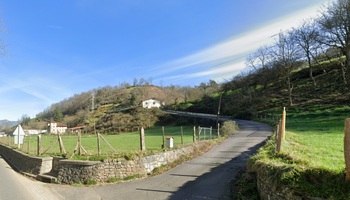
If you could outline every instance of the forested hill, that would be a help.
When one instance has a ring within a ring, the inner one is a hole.
[[[142,126],[147,127],[151,126],[156,123],[160,115],[159,110],[153,109],[142,109],[141,105],[142,101],[154,98],[165,104],[165,106],[171,107],[182,102],[190,102],[199,100],[205,95],[214,93],[219,90],[219,86],[214,80],[207,83],[203,83],[195,87],[184,87],[174,86],[162,87],[154,86],[149,84],[133,86],[126,85],[118,86],[108,86],[77,94],[71,97],[53,105],[37,115],[36,119],[24,120],[24,125],[30,127],[42,128],[37,126],[39,122],[55,121],[64,123],[71,127],[83,125],[87,125],[91,129],[95,126],[99,131],[117,132]],[[45,126],[42,122],[41,126]]]

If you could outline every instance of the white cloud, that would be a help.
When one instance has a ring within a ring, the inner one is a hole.
[[[162,79],[172,79],[200,77],[204,77],[216,80],[228,79],[231,78],[238,73],[238,70],[244,70],[244,57],[248,55],[261,46],[274,42],[277,37],[276,37],[281,30],[285,31],[298,26],[302,21],[312,17],[316,17],[319,9],[319,4],[305,9],[282,17],[271,22],[264,24],[259,28],[232,38],[187,56],[164,63],[158,67],[155,76],[163,75]],[[183,75],[171,76],[174,72],[178,73],[182,71]],[[163,77],[169,74],[167,78]]]

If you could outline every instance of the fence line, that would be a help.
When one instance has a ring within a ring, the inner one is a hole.
[[[43,156],[48,155],[67,156],[71,157],[73,155],[85,153],[87,155],[107,155],[140,150],[140,140],[139,133],[134,132],[132,133],[126,133],[117,135],[95,134],[94,135],[82,134],[80,137],[76,134],[65,134],[59,135],[47,134],[26,136],[20,150],[31,155]],[[147,143],[147,150],[161,150],[165,148],[163,138],[173,137],[174,147],[184,145],[189,145],[200,140],[216,138],[216,129],[211,129],[210,135],[207,130],[203,133],[203,126],[202,129],[190,126],[185,126],[183,127],[157,127],[145,130],[145,146]],[[0,137],[0,143],[16,148],[13,142],[13,137]],[[105,142],[102,143],[98,142],[100,139]]]

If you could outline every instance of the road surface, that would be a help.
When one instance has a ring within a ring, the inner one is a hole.
[[[16,172],[5,162],[3,158],[0,157],[0,200],[48,200],[65,199],[56,192],[48,185],[28,178]]]
[[[260,123],[250,121],[236,120],[241,129],[236,134],[231,136],[226,140],[206,153],[190,161],[185,162],[163,174],[153,177],[123,183],[111,184],[100,186],[91,186],[87,187],[83,186],[53,185],[49,186],[67,200],[71,200],[75,199],[96,200],[101,199],[105,200],[130,199],[154,200],[159,199],[182,200],[189,199],[193,200],[200,199],[230,199],[230,186],[233,179],[240,171],[245,166],[250,155],[254,153],[272,133],[271,127]]]

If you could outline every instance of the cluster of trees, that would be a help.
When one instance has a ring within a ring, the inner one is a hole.
[[[335,62],[340,63],[341,77],[345,86],[348,86],[350,75],[350,0],[337,0],[322,8],[318,17],[313,19],[307,19],[298,27],[292,28],[291,30],[279,33],[278,38],[273,44],[260,47],[260,48],[246,58],[246,63],[250,70],[245,74],[235,77],[234,83],[226,84],[226,89],[232,90],[232,88],[240,87],[242,91],[250,95],[255,95],[249,92],[248,84],[239,84],[239,82],[253,82],[246,79],[254,80],[254,85],[260,85],[259,91],[261,92],[265,90],[274,78],[277,80],[283,78],[288,93],[289,105],[293,105],[293,91],[294,85],[291,78],[294,70],[304,67],[308,67],[309,71],[309,77],[316,88],[317,82],[314,77],[314,68],[326,60],[330,62]]]

